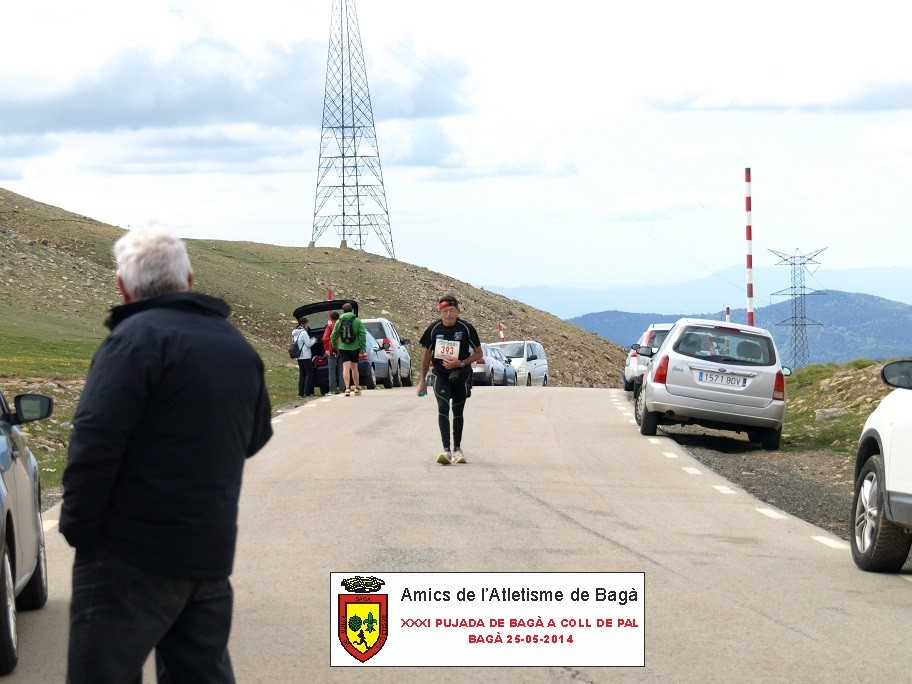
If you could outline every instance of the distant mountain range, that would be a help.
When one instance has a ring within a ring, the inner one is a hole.
[[[872,295],[832,290],[805,297],[805,314],[808,321],[820,324],[806,327],[809,363],[839,363],[861,358],[875,360],[912,355],[912,305]],[[570,322],[624,346],[633,344],[650,323],[675,322],[682,314],[636,313],[607,310],[569,318]],[[791,299],[755,309],[755,325],[766,328],[772,333],[786,365],[794,365],[793,328],[779,322],[789,323],[793,315]],[[707,314],[692,313],[687,316],[719,320],[726,320],[723,310]],[[731,310],[731,321],[746,322],[746,308]]]
[[[591,312],[612,310],[684,315],[689,312],[723,310],[727,307],[746,306],[746,274],[743,266],[732,266],[714,273],[707,278],[676,283],[661,273],[651,281],[618,285],[569,287],[546,286],[503,287],[490,285],[485,288],[567,319]],[[813,273],[805,272],[805,288],[810,291],[833,290],[866,294],[912,305],[912,268],[898,267],[851,269],[820,269]],[[754,268],[755,310],[785,301],[787,297],[773,294],[791,289],[791,268],[783,267]]]

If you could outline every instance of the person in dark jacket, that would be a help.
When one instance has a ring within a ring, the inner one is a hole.
[[[472,364],[482,357],[483,351],[477,331],[472,324],[460,318],[459,302],[453,295],[447,294],[438,299],[438,319],[430,324],[419,340],[423,349],[420,377],[417,388],[417,395],[424,396],[427,392],[427,376],[429,369],[433,369],[434,383],[434,393],[438,408],[438,422],[443,448],[437,459],[441,465],[468,462],[461,447],[465,404],[471,392]],[[450,414],[452,410],[452,452],[450,436]]]
[[[227,318],[231,311],[225,301],[190,291],[194,274],[183,242],[164,229],[136,229],[128,232],[115,243],[116,279],[125,304],[113,308],[106,324],[110,331],[93,358],[75,415],[64,475],[60,531],[76,550],[72,578],[67,682],[139,682],[145,660],[154,647],[159,681],[234,681],[228,649],[233,593],[229,580],[235,553],[239,494],[245,459],[258,452],[272,436],[270,405],[261,358]]]

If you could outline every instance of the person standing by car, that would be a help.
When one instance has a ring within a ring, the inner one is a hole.
[[[366,330],[360,319],[355,315],[351,302],[346,302],[342,308],[343,312],[336,323],[331,334],[332,346],[339,350],[339,356],[343,364],[342,375],[343,384],[347,383],[344,395],[349,396],[352,392],[356,395],[361,395],[358,367],[359,354],[366,351]]]
[[[223,300],[190,291],[194,275],[184,243],[165,229],[131,229],[115,243],[116,281],[125,303],[114,307],[106,323],[111,332],[95,352],[75,414],[63,479],[63,501],[58,529],[76,550],[72,575],[67,682],[139,682],[146,658],[154,648],[158,681],[234,682],[228,646],[234,596],[230,581],[236,547],[238,504],[245,459],[257,453],[271,438],[271,410],[262,360],[236,327],[227,321],[231,309]]]
[[[331,335],[339,316],[338,311],[331,311],[323,332],[322,341],[324,352],[327,360],[328,378],[328,391],[334,394],[340,393],[342,389],[342,380],[340,374],[340,363],[338,350],[334,348],[332,344]]]
[[[311,348],[317,340],[309,334],[309,323],[307,317],[301,317],[298,321],[298,326],[293,330],[292,339],[301,350],[297,360],[299,370],[298,393],[300,397],[310,396],[314,394],[314,369]]]
[[[461,448],[464,420],[463,414],[466,401],[470,393],[472,374],[471,364],[481,358],[483,351],[477,331],[471,323],[461,320],[458,301],[453,295],[444,295],[438,301],[439,319],[431,324],[422,335],[420,343],[424,349],[422,358],[420,379],[417,388],[418,395],[422,397],[427,390],[426,375],[433,365],[434,381],[434,392],[438,407],[438,421],[443,447],[436,461],[443,465],[468,462]],[[450,434],[450,414],[452,410],[452,452]]]

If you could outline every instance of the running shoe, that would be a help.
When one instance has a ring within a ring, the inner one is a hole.
[[[449,449],[444,449],[437,458],[437,462],[442,465],[449,465],[453,462],[453,458],[451,453]]]
[[[461,448],[457,447],[453,453],[453,458],[455,463],[462,464],[468,463],[467,462],[466,458]]]
[[[344,396],[350,396],[350,389],[348,388],[346,388],[344,392]]]
[[[359,395],[361,394],[361,390],[360,386],[356,386],[354,389],[354,393],[355,395]]]

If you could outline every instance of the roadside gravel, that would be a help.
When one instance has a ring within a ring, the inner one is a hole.
[[[804,452],[766,451],[747,442],[745,437],[731,433],[689,427],[665,426],[659,428],[674,439],[697,460],[759,499],[787,513],[823,528],[847,541],[850,537],[851,519],[853,460],[852,455],[827,452]]]

